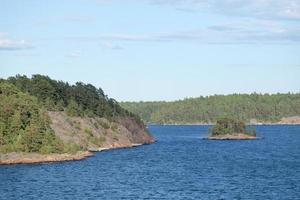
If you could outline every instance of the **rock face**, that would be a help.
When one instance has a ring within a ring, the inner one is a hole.
[[[74,143],[86,149],[91,151],[95,151],[105,149],[131,147],[137,144],[150,144],[154,142],[154,138],[150,135],[144,126],[140,125],[134,120],[130,118],[120,118],[114,122],[109,121],[104,118],[72,117],[67,116],[64,112],[49,112],[49,115],[52,121],[51,127],[55,132],[56,135],[65,142]]]
[[[292,117],[288,117],[282,118],[280,122],[277,124],[300,124],[300,116],[294,116]]]
[[[74,154],[70,154],[66,153],[62,154],[56,154],[44,155],[36,153],[14,153],[16,152],[4,154],[0,154],[0,164],[4,165],[15,164],[30,164],[39,163],[54,162],[71,161],[75,161],[82,160],[93,155],[91,152],[87,151],[81,151]]]
[[[255,119],[251,119],[249,123],[249,124],[256,125],[299,125],[300,123],[300,116],[292,116],[288,117],[284,117],[280,119],[282,120],[276,122],[272,122],[268,121],[261,122]]]

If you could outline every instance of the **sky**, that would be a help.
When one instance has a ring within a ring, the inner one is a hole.
[[[72,84],[79,81],[100,87],[111,97],[119,101],[137,101],[172,100],[217,94],[246,93],[273,93],[300,92],[300,0],[132,0],[53,0],[49,1],[31,0],[0,0],[0,78],[6,78],[18,74],[30,76],[34,74],[44,74],[54,79],[66,81]]]

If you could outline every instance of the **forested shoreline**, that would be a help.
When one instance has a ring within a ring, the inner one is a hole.
[[[97,88],[90,84],[85,84],[81,82],[71,85],[66,82],[53,80],[47,76],[37,74],[30,78],[19,75],[5,79],[0,79],[0,153],[18,152],[39,153],[45,154],[54,153],[64,153],[88,150],[88,145],[92,144],[97,148],[104,144],[106,139],[114,137],[113,143],[123,137],[123,140],[129,139],[120,135],[121,128],[128,130],[131,134],[142,135],[147,132],[141,119],[136,115],[121,107],[114,99],[107,97],[101,88]],[[48,112],[55,112],[54,119],[58,116],[62,116],[69,122],[60,123],[58,128],[68,130],[61,134],[63,138],[68,138],[65,142],[61,139],[51,126],[52,122]],[[74,141],[77,136],[78,140],[77,145]],[[128,126],[134,124],[134,129]],[[79,124],[80,120],[86,123]],[[142,131],[137,134],[137,130]],[[87,124],[93,121],[93,124]],[[64,134],[72,134],[70,136]]]
[[[219,117],[233,117],[247,122],[248,123],[252,121],[259,123],[274,123],[279,122],[283,117],[300,116],[300,93],[291,93],[263,94],[254,93],[250,94],[217,95],[194,98],[188,98],[181,100],[170,102],[161,101],[157,102],[122,102],[120,103],[122,107],[140,116],[146,123],[163,124],[194,124],[209,123],[207,124],[215,123]]]

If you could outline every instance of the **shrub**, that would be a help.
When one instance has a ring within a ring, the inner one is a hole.
[[[101,120],[97,121],[99,122],[100,126],[104,128],[105,129],[109,129],[110,127],[110,125],[106,122]]]
[[[111,125],[111,129],[114,131],[116,131],[118,127],[117,124],[113,123]]]
[[[93,136],[92,130],[88,128],[85,128],[84,131],[87,135],[88,133],[88,136]]]

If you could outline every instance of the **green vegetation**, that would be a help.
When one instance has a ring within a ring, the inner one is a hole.
[[[94,137],[92,137],[89,139],[92,143],[101,147],[105,142],[106,140],[106,138],[102,136],[98,137],[100,138]]]
[[[63,143],[57,138],[56,138],[54,133],[50,127],[50,121],[45,112],[39,105],[36,98],[22,92],[12,85],[5,83],[1,83],[0,86],[0,152],[11,152],[13,151],[49,153],[59,152],[63,151],[64,147]]]
[[[88,136],[92,137],[93,135],[92,130],[88,128],[85,128],[84,131]]]
[[[146,123],[171,124],[181,124],[204,123],[216,122],[218,116],[225,116],[249,122],[251,119],[255,119],[260,122],[274,122],[278,121],[283,117],[295,116],[300,115],[300,93],[293,94],[289,93],[285,94],[261,94],[253,93],[251,94],[216,95],[206,97],[192,98],[171,102],[125,102],[121,103],[121,106],[130,111],[141,116]]]
[[[13,84],[20,90],[25,93],[27,93],[37,98],[38,102],[40,102],[44,108],[50,111],[61,111],[65,110],[68,115],[71,116],[104,117],[108,119],[113,120],[119,117],[129,117],[133,118],[140,123],[142,123],[139,117],[123,108],[118,104],[116,100],[107,97],[101,88],[97,88],[90,84],[85,84],[81,82],[78,82],[74,85],[70,85],[69,83],[50,79],[48,76],[38,75],[33,75],[31,79],[25,76],[18,75],[14,77],[10,77],[6,80],[0,80],[0,82],[4,82]]]
[[[5,80],[0,78],[0,153],[15,152],[24,152],[53,153],[74,152],[87,148],[71,143],[64,143],[56,136],[50,125],[51,122],[49,117],[47,111],[64,111],[71,117],[103,117],[113,122],[125,117],[131,118],[141,125],[143,125],[142,120],[136,115],[124,109],[113,99],[107,97],[101,88],[96,88],[92,85],[78,82],[74,85],[70,85],[65,82],[52,80],[48,76],[34,75],[30,78],[18,75],[15,77],[11,77]],[[80,122],[69,120],[67,122],[78,130],[82,129]],[[110,128],[110,122],[101,121],[99,124],[94,123],[97,128],[100,124],[105,130]],[[82,130],[92,138],[92,130],[88,129]],[[106,139],[100,138],[95,143],[100,144],[104,143]],[[76,132],[71,133],[75,136]]]
[[[256,136],[256,132],[254,128],[250,131],[246,130],[246,126],[244,122],[233,118],[223,117],[224,118],[220,118],[216,121],[216,125],[211,129],[211,136],[217,136],[231,134],[244,134],[254,136]]]
[[[98,120],[98,124],[105,129],[109,129],[110,128],[110,124],[109,124],[103,120]]]

